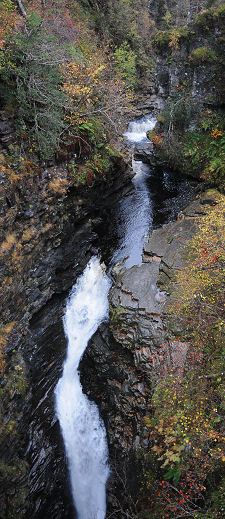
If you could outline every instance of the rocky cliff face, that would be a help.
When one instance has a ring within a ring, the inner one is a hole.
[[[92,254],[96,253],[99,242],[96,228],[99,224],[105,207],[115,202],[124,189],[130,189],[130,171],[121,157],[112,157],[112,162],[105,179],[99,178],[92,187],[75,185],[67,178],[68,170],[66,166],[53,166],[47,169],[43,168],[24,176],[18,173],[15,180],[2,168],[1,176],[2,194],[1,219],[1,234],[2,242],[0,252],[2,325],[1,332],[1,402],[2,426],[0,434],[2,456],[1,473],[1,517],[57,517],[74,517],[74,510],[71,502],[64,451],[54,413],[54,387],[60,375],[66,346],[61,321],[67,293],[86,265]],[[0,128],[2,145],[5,139],[13,140],[13,128],[5,122]],[[52,192],[50,183],[56,179],[63,188]]]
[[[109,486],[109,502],[113,509],[123,502],[121,495],[121,482],[126,479],[125,504],[127,499],[135,498],[135,490],[134,480],[138,481],[138,472],[136,455],[140,449],[147,450],[151,441],[143,418],[150,413],[152,376],[164,369],[171,361],[174,369],[182,372],[188,357],[188,338],[180,339],[184,331],[180,327],[180,323],[174,321],[171,325],[169,308],[175,273],[185,265],[185,246],[193,235],[199,220],[205,212],[205,206],[210,200],[207,194],[191,203],[181,214],[177,221],[169,223],[154,231],[145,245],[142,265],[126,269],[121,265],[116,266],[113,272],[114,281],[110,294],[111,313],[109,327],[103,324],[90,342],[80,366],[84,388],[88,395],[98,403],[107,428],[112,465],[114,469],[114,477]],[[129,469],[131,461],[136,474],[132,476]],[[121,503],[116,499],[118,486],[120,490]]]
[[[149,0],[149,9],[151,14],[157,22],[157,26],[164,28],[166,23],[168,24],[172,19],[174,24],[179,26],[183,26],[193,20],[196,15],[203,8],[205,3],[204,0],[178,0],[174,2],[170,0],[165,3],[160,0]],[[168,13],[170,13],[170,17],[168,19]]]
[[[159,38],[156,43],[157,51],[157,59],[156,82],[158,89],[158,95],[162,98],[161,107],[163,106],[163,101],[169,96],[174,97],[182,93],[183,95],[188,94],[192,103],[204,104],[212,106],[222,105],[224,93],[222,75],[223,47],[223,19],[215,18],[208,16],[209,20],[204,19],[204,15],[199,15],[195,22],[191,23],[185,28],[180,28],[171,29],[171,35],[168,34],[168,41],[163,42],[163,33]]]

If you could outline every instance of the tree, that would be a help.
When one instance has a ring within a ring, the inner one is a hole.
[[[64,59],[64,57],[57,37],[46,31],[42,20],[39,14],[33,12],[28,16],[26,24],[26,30],[15,35],[6,53],[5,59],[4,76],[10,81],[14,88],[14,96],[17,107],[17,131],[22,143],[28,141],[30,148],[36,145],[41,158],[51,158],[58,144],[59,136],[64,124],[64,109],[66,102],[65,96],[60,87],[62,82],[61,75],[59,71],[59,65]]]

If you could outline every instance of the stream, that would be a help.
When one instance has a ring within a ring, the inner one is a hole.
[[[190,180],[168,171],[153,171],[148,164],[133,160],[134,175],[129,191],[118,199],[118,194],[102,205],[94,209],[82,223],[69,222],[66,241],[54,253],[59,255],[58,267],[55,273],[55,291],[53,296],[33,317],[30,326],[31,334],[26,345],[32,390],[32,400],[28,407],[28,433],[27,458],[31,467],[29,478],[29,493],[30,507],[25,519],[74,519],[104,519],[106,514],[106,482],[111,470],[105,428],[95,403],[89,401],[82,391],[79,372],[79,362],[90,339],[102,321],[106,320],[108,315],[108,291],[110,287],[110,272],[116,262],[124,262],[127,268],[141,264],[142,249],[148,234],[155,228],[173,219],[195,196],[195,187]],[[154,126],[155,119],[149,115],[130,123],[125,137],[131,150],[137,142],[146,142],[146,131]],[[82,365],[82,380],[88,375]],[[101,385],[101,372],[95,382]],[[74,279],[78,280],[68,295]],[[85,391],[88,392],[88,385],[85,380]],[[90,398],[95,398],[95,391]],[[108,414],[105,408],[104,417]]]
[[[102,321],[108,317],[108,293],[110,286],[110,281],[105,272],[104,266],[98,257],[92,257],[84,271],[75,284],[68,299],[64,319],[64,329],[68,345],[66,358],[63,369],[63,373],[55,389],[56,407],[56,412],[60,425],[68,461],[73,498],[78,519],[104,519],[106,512],[106,493],[105,488],[109,473],[106,433],[103,422],[99,415],[97,405],[89,400],[82,391],[78,370],[80,360],[87,346],[90,339]],[[123,229],[118,248],[113,255],[111,265],[125,259],[126,268],[141,263],[141,257],[145,236],[147,237],[152,216],[150,197],[146,181],[148,172],[146,166],[140,161],[133,161],[133,170],[135,174],[133,178],[134,192],[119,203],[119,218],[122,223]],[[146,131],[154,127],[155,119],[149,116],[141,122],[131,122],[125,137],[133,143],[138,142],[146,138]]]
[[[89,400],[82,390],[79,375],[79,363],[91,337],[97,330],[101,322],[108,318],[108,293],[110,286],[110,280],[105,271],[105,267],[98,256],[93,256],[84,271],[75,284],[68,299],[64,319],[64,330],[67,340],[67,354],[63,367],[63,373],[55,389],[56,412],[60,425],[68,462],[73,499],[78,519],[105,519],[106,509],[106,484],[110,471],[109,467],[107,442],[104,424],[99,414],[97,405]],[[132,180],[133,188],[132,193],[122,199],[110,215],[117,236],[116,245],[111,251],[110,268],[118,262],[122,262],[127,269],[142,263],[142,252],[145,241],[154,224],[153,219],[154,197],[151,193],[151,172],[150,167],[141,161],[133,160],[132,165],[134,176]],[[146,132],[154,127],[156,119],[149,115],[136,121],[131,122],[125,135],[132,149],[138,143],[146,141]],[[166,193],[170,192],[172,198],[176,194],[176,211],[179,211],[179,201],[187,198],[184,181],[178,186],[169,173],[164,172],[160,181]],[[161,211],[165,222],[168,205],[165,201]],[[172,202],[169,217],[174,218]]]

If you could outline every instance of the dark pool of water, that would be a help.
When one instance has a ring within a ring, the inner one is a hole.
[[[102,256],[107,265],[118,262],[129,255],[131,249],[131,261],[125,266],[129,267],[133,264],[140,264],[141,252],[142,247],[139,245],[144,243],[152,230],[176,219],[180,211],[186,207],[194,198],[196,194],[197,181],[193,181],[170,170],[154,171],[149,165],[142,163],[143,173],[141,182],[137,181],[135,186],[135,176],[134,181],[133,192],[115,204],[103,210],[102,219],[95,229],[98,235]]]

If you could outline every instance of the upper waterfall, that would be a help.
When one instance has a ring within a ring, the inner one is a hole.
[[[148,137],[146,135],[148,131],[153,129],[156,124],[157,121],[155,117],[154,117],[150,114],[147,115],[139,119],[133,121],[129,123],[128,130],[124,134],[124,135],[130,142],[137,143],[142,141]]]

